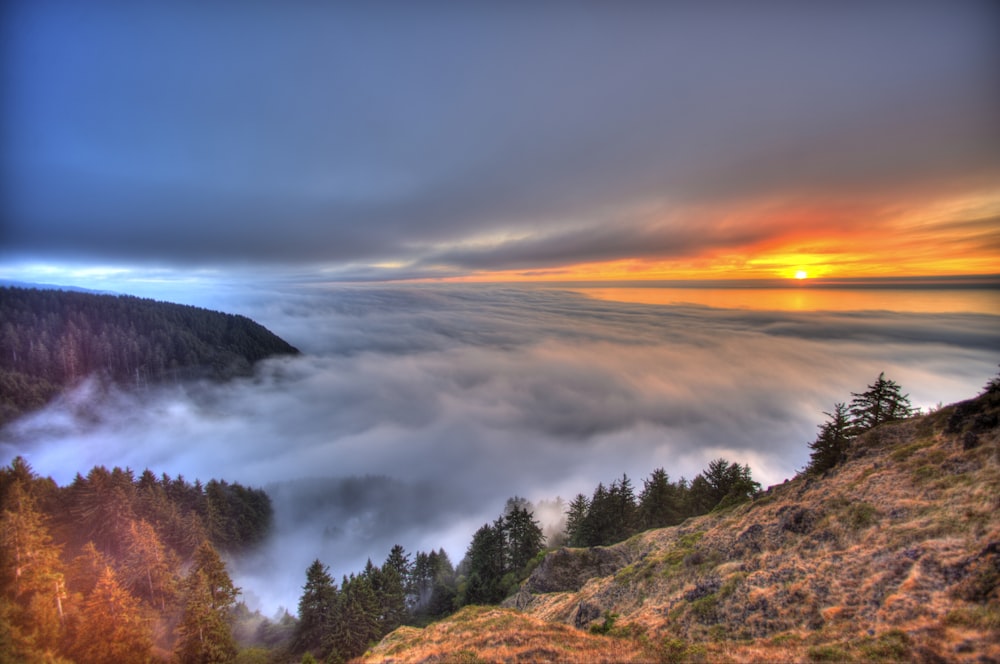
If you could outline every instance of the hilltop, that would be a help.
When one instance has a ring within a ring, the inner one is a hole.
[[[995,379],[984,395],[927,414],[876,427],[852,440],[844,461],[822,475],[806,474],[771,488],[751,502],[685,521],[678,526],[647,531],[611,547],[563,548],[550,552],[502,609],[466,610],[423,629],[400,628],[365,655],[364,662],[513,661],[727,661],[738,662],[860,661],[1000,662],[1000,385]],[[616,656],[598,648],[618,648]]]
[[[250,373],[253,363],[274,355],[299,353],[297,349],[247,317],[136,297],[61,290],[0,287],[0,425],[46,404],[61,391],[92,375],[126,386],[144,386],[161,380],[200,377],[223,379]]]

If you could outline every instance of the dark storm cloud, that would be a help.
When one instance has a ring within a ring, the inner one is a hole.
[[[923,407],[972,396],[995,371],[1000,342],[996,316],[947,314],[762,312],[614,303],[553,290],[485,287],[324,287],[257,284],[252,290],[225,290],[226,309],[250,315],[304,350],[304,356],[266,361],[251,380],[168,386],[145,393],[100,393],[87,386],[41,413],[4,430],[0,444],[4,459],[22,452],[37,470],[64,482],[95,464],[122,465],[206,479],[213,477],[270,487],[277,511],[277,536],[253,558],[234,563],[239,582],[269,608],[295,605],[307,565],[318,556],[338,575],[360,569],[368,556],[379,562],[396,541],[410,550],[445,547],[457,563],[476,528],[498,514],[506,497],[567,498],[628,472],[638,486],[651,470],[661,465],[674,477],[691,477],[718,455],[749,464],[764,485],[782,481],[804,465],[823,411],[862,388],[884,370]]]
[[[934,186],[981,186],[998,174],[996,7],[988,3],[755,4],[709,3],[677,8],[647,3],[621,8],[598,4],[467,7],[384,3],[347,8],[305,4],[86,3],[28,0],[4,4],[2,240],[6,252],[181,261],[251,260],[367,263],[385,259],[428,262],[434,256],[467,268],[576,260],[554,242],[567,237],[581,256],[623,257],[651,234],[664,252],[697,248],[688,234],[673,242],[644,227],[646,206],[700,205],[789,196],[847,196]],[[493,252],[441,249],[447,244],[497,235],[536,236]],[[626,239],[613,244],[594,227],[604,223],[624,224]]]

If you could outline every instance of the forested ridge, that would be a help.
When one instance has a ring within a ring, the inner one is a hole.
[[[195,307],[123,295],[2,287],[0,291],[0,425],[42,406],[62,390],[91,375],[123,385],[144,386],[162,380],[195,377],[227,378],[250,373],[253,363],[273,355],[298,353],[297,349],[247,317]]]

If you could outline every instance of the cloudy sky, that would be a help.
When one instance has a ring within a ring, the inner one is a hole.
[[[995,273],[1000,255],[1000,12],[994,2],[706,3],[296,3],[95,2],[15,0],[3,4],[0,258],[9,272],[55,266],[185,270],[269,266],[354,280],[442,277],[471,279],[788,277],[803,269],[813,277]]]

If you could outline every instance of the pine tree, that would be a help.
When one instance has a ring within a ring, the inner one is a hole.
[[[849,408],[849,412],[853,429],[852,434],[860,433],[871,429],[883,423],[899,420],[912,416],[915,412],[909,400],[909,395],[902,395],[900,386],[894,381],[885,378],[883,371],[873,384],[868,386],[868,391],[861,393],[852,393],[853,399]]]
[[[402,546],[394,546],[379,572],[380,583],[376,590],[381,612],[380,620],[383,632],[388,633],[403,624],[408,615],[406,603],[407,589],[409,582],[409,564]]]
[[[579,494],[571,501],[567,510],[566,531],[569,546],[578,547],[586,546],[590,540],[590,534],[587,530],[587,518],[590,507],[590,501],[583,493]]]
[[[152,647],[151,627],[142,619],[138,601],[119,584],[111,568],[105,567],[96,585],[85,601],[77,630],[73,651],[74,659],[81,664],[104,664],[108,662],[127,664],[142,664],[149,661]]]
[[[327,568],[317,558],[306,571],[306,580],[298,607],[299,620],[293,643],[296,652],[309,651],[323,658],[327,654],[322,651],[325,641],[332,630],[337,606],[337,588]]]
[[[500,602],[505,596],[502,580],[507,571],[507,559],[503,519],[499,518],[492,524],[484,524],[474,535],[466,554],[469,567],[466,587],[461,604],[494,604]]]
[[[146,599],[150,604],[158,607],[160,611],[165,611],[167,604],[175,599],[176,591],[176,582],[172,572],[173,566],[166,550],[152,526],[144,520],[130,523],[128,540],[125,550],[125,557],[122,565],[124,585],[136,596]]]
[[[660,467],[653,471],[648,479],[644,481],[644,486],[639,498],[638,519],[641,529],[659,528],[677,524],[682,520],[677,489],[669,480],[668,474]]]
[[[844,461],[846,451],[851,439],[851,426],[847,406],[843,403],[836,403],[833,413],[823,413],[831,419],[819,426],[820,431],[815,441],[809,444],[811,451],[808,472],[815,474],[820,474],[834,467]]]
[[[22,635],[32,640],[37,647],[55,649],[63,626],[66,591],[60,556],[61,547],[54,544],[46,526],[43,514],[37,509],[34,498],[30,491],[31,484],[17,478],[5,488],[0,514],[0,590],[16,604],[15,619]]]
[[[508,570],[518,573],[522,571],[535,556],[544,548],[544,536],[541,528],[531,512],[524,507],[515,507],[507,513],[504,519],[504,530],[506,538]]]
[[[225,566],[212,546],[206,541],[196,550],[193,568],[184,582],[184,608],[181,623],[178,629],[179,637],[176,652],[178,659],[185,664],[210,664],[230,662],[235,658],[237,647],[232,635],[229,615],[240,589],[235,587],[225,570]]]

